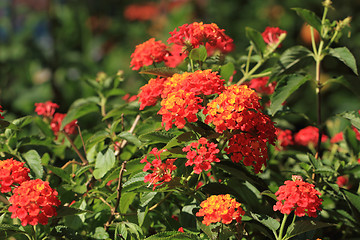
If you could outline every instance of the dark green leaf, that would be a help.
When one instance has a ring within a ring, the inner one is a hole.
[[[220,72],[221,77],[227,81],[229,81],[230,77],[233,76],[235,68],[234,64],[232,62],[228,62],[228,63],[222,66],[221,65]]]
[[[141,207],[145,207],[157,194],[157,192],[148,192],[150,193],[146,193],[142,194],[141,198],[140,199],[140,205]]]
[[[129,132],[121,132],[121,133],[117,135],[119,137],[126,140],[131,143],[133,143],[135,146],[140,147],[142,143],[141,142],[136,136]]]
[[[264,195],[269,197],[275,200],[276,202],[277,200],[277,198],[275,194],[269,190],[267,190],[262,192],[261,191],[261,195]]]
[[[80,99],[74,102],[73,104],[66,115],[62,121],[61,126],[61,130],[68,124],[74,120],[75,120],[90,113],[99,111],[99,107],[98,107],[96,102],[97,101],[92,98],[88,98],[90,99]]]
[[[280,224],[276,219],[272,218],[269,216],[261,214],[257,214],[257,213],[250,212],[251,216],[257,221],[261,223],[270,229],[270,230],[275,231],[280,227]]]
[[[70,183],[70,175],[67,173],[61,168],[56,167],[51,165],[47,165],[46,168],[56,175],[60,177],[63,181]]]
[[[287,232],[284,238],[286,240],[298,235],[306,232],[315,230],[320,228],[329,227],[334,227],[335,225],[333,224],[321,222],[318,222],[310,220],[301,220],[292,224],[288,227]]]
[[[38,151],[32,150],[29,151],[23,154],[23,156],[25,159],[28,165],[37,178],[41,179],[43,175],[43,168],[41,162],[41,158],[37,152]]]
[[[280,56],[279,60],[273,70],[273,74],[274,76],[278,76],[284,73],[291,73],[299,69],[304,67],[310,63],[312,62],[312,52],[306,48],[302,46],[295,46],[288,49]]]
[[[320,33],[321,31],[321,21],[319,17],[313,12],[309,10],[300,8],[291,8],[296,11],[298,15],[304,19],[309,25],[313,27]]]
[[[195,48],[191,50],[189,54],[189,58],[194,61],[198,61],[203,62],[206,60],[207,56],[207,52],[205,46],[201,45],[197,48]]]
[[[138,208],[137,212],[138,222],[139,226],[141,227],[145,219],[146,215],[148,211],[148,206],[145,206]]]
[[[154,131],[156,132],[152,132],[144,134],[139,136],[139,139],[142,141],[148,141],[152,143],[150,144],[161,143],[167,143],[177,135],[175,135],[166,131]]]
[[[184,143],[185,142],[192,141],[197,139],[196,135],[192,132],[186,132],[182,134],[176,137],[175,137],[168,142],[168,144],[163,148],[165,149],[169,149],[173,147],[178,146]]]
[[[345,112],[337,115],[339,116],[347,119],[350,120],[351,124],[359,130],[360,130],[360,116],[358,112],[352,111],[348,111],[350,112]]]
[[[358,75],[358,72],[355,58],[348,48],[344,47],[340,47],[338,48],[332,48],[329,50],[329,54],[334,57],[337,58],[350,68],[351,68],[353,72],[357,75]]]
[[[22,128],[27,125],[31,123],[33,119],[33,117],[31,116],[26,116],[24,117],[23,117],[13,120],[12,124],[21,129]]]
[[[71,216],[80,214],[85,213],[90,211],[88,211],[84,210],[70,207],[61,205],[63,206],[59,206],[56,211],[57,211],[57,218],[61,218],[67,216]]]
[[[348,147],[351,151],[352,153],[356,155],[358,154],[360,149],[359,146],[359,141],[357,140],[355,132],[349,127],[347,127],[343,132],[344,139]]]
[[[121,194],[121,197],[119,207],[120,213],[126,213],[129,208],[129,207],[133,202],[137,194],[138,193],[130,192],[125,192]]]
[[[310,80],[308,76],[299,75],[293,74],[295,75],[287,75],[279,81],[277,85],[276,86],[275,90],[271,97],[271,104],[269,110],[273,117],[275,115],[278,110],[279,112],[279,110],[286,99],[302,85],[307,81]]]
[[[93,173],[95,179],[99,179],[101,178],[114,166],[115,162],[115,155],[112,149],[108,148],[108,149],[105,154],[103,154],[100,152],[98,153],[95,164],[95,169]]]
[[[360,212],[360,196],[357,194],[355,194],[347,190],[343,189],[340,190],[345,194],[346,198],[351,204],[358,212],[359,214]]]
[[[3,232],[13,231],[14,232],[25,233],[25,231],[19,229],[20,227],[20,226],[5,224],[0,224],[0,233]]]
[[[146,240],[185,240],[195,240],[199,239],[195,234],[178,232],[179,231],[168,231],[166,232],[161,232],[151,236],[145,239]]]
[[[34,117],[33,119],[35,124],[36,124],[45,136],[51,136],[53,135],[53,131],[51,129],[49,124],[45,122],[39,117]]]
[[[138,73],[143,74],[147,74],[159,76],[164,77],[171,77],[176,73],[180,74],[183,73],[181,70],[175,68],[165,67],[161,67],[157,68],[154,68],[143,70],[140,72]]]
[[[58,237],[62,237],[61,238],[65,237],[66,239],[73,240],[78,240],[79,238],[79,234],[74,230],[66,226],[60,225],[58,225],[53,229],[52,234]]]
[[[142,186],[145,185],[144,181],[144,177],[150,173],[144,172],[140,172],[129,178],[123,185],[123,189],[121,190],[125,192],[133,190]]]
[[[246,37],[250,40],[251,44],[255,47],[255,49],[260,56],[264,56],[263,55],[266,49],[266,43],[265,43],[261,34],[261,33],[254,29],[249,27],[246,27],[245,29],[246,33]]]

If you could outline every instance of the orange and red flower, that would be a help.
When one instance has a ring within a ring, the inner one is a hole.
[[[321,209],[320,204],[321,206],[323,200],[318,197],[322,194],[316,190],[314,185],[303,181],[301,177],[297,176],[293,176],[293,181],[288,180],[284,182],[285,185],[280,186],[278,190],[275,194],[277,197],[278,202],[273,207],[274,211],[279,211],[283,214],[289,214],[294,210],[295,215],[301,217],[307,215],[310,217],[317,217],[317,211]]]
[[[143,163],[147,162],[143,169],[144,172],[151,170],[153,172],[145,176],[144,181],[145,183],[149,181],[149,185],[153,184],[153,190],[158,186],[170,181],[171,181],[172,177],[172,172],[177,168],[174,164],[175,159],[167,159],[165,163],[163,163],[160,156],[162,152],[167,151],[163,149],[163,150],[158,151],[158,150],[157,148],[153,148],[150,152],[150,154],[154,155],[155,159],[150,162],[148,160],[146,155],[139,163]]]
[[[39,223],[45,226],[48,222],[48,218],[52,217],[57,215],[55,207],[61,204],[57,196],[58,192],[50,187],[48,182],[43,181],[40,179],[24,181],[21,185],[13,190],[14,195],[9,198],[9,202],[12,204],[8,210],[12,213],[11,218],[19,218],[23,226],[29,225],[36,225]]]
[[[160,98],[164,88],[163,84],[165,80],[165,78],[157,77],[158,78],[150,79],[148,83],[140,88],[140,92],[138,95],[140,104],[140,108],[138,109],[142,110],[147,106],[154,106]]]
[[[197,142],[193,142],[189,145],[183,148],[182,150],[187,153],[186,157],[188,160],[185,164],[185,166],[190,166],[195,165],[194,168],[194,173],[199,174],[203,171],[207,171],[211,169],[211,163],[214,162],[220,162],[220,161],[216,156],[217,153],[219,153],[219,149],[217,149],[217,144],[212,143],[207,140],[206,138],[202,137]]]
[[[235,199],[231,198],[229,194],[224,195],[213,195],[205,200],[200,204],[201,208],[195,215],[199,217],[204,217],[202,223],[208,226],[213,223],[221,222],[225,224],[230,224],[234,220],[237,222],[241,222],[242,217],[245,213],[241,207],[241,204],[236,201]]]
[[[28,175],[30,171],[27,167],[24,167],[24,163],[22,162],[17,161],[11,158],[4,160],[0,160],[0,189],[2,193],[10,192],[14,186],[20,184],[25,181],[30,180],[29,176]]]

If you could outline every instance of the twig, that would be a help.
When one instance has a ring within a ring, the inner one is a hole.
[[[82,164],[74,160],[72,160],[64,164],[61,168],[61,169],[65,169],[68,165],[73,164],[82,165]]]
[[[140,115],[137,115],[132,126],[131,127],[129,131],[129,133],[133,133],[134,130],[140,119]],[[127,143],[127,140],[123,139],[125,140],[122,140],[120,147],[120,149],[123,149]]]
[[[70,143],[73,148],[83,163],[83,165],[88,165],[88,161],[86,159],[80,152],[77,148],[72,140],[68,134],[63,130],[62,131],[67,139]]]
[[[87,153],[84,141],[82,135],[81,130],[79,125],[77,125],[79,135],[82,142],[84,153],[86,156],[86,151]]]
[[[172,193],[173,192],[168,192],[166,196],[157,203],[151,207],[150,206],[149,211],[151,211],[158,207],[161,203],[165,201]]]

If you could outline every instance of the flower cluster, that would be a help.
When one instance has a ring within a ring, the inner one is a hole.
[[[136,46],[135,52],[131,54],[131,58],[132,58],[130,63],[133,68],[131,69],[135,70],[139,70],[141,67],[146,66],[152,65],[154,63],[163,62],[165,59],[166,55],[168,55],[167,46],[163,43],[160,41],[156,41],[153,37],[145,42]]]
[[[57,136],[59,131],[63,120],[65,118],[66,114],[59,113],[55,113],[53,118],[50,124],[50,126],[55,136]],[[66,125],[64,128],[65,133],[70,134],[76,134],[77,132],[77,120],[73,120],[73,121]]]
[[[276,81],[269,83],[268,84],[269,78],[270,77],[258,77],[260,78],[256,78],[252,79],[248,82],[246,84],[248,87],[254,89],[258,94],[271,95],[274,91],[277,83]]]
[[[15,185],[16,184],[21,184],[21,183],[30,179],[28,175],[30,171],[27,167],[24,167],[24,163],[22,162],[17,161],[11,158],[4,160],[0,160],[0,189],[2,193],[10,192]]]
[[[203,108],[200,104],[203,100],[201,98],[196,96],[194,92],[186,92],[180,89],[178,91],[170,93],[166,98],[161,101],[161,108],[158,113],[158,114],[162,115],[162,125],[165,125],[165,130],[168,131],[174,123],[178,128],[182,128],[186,125],[186,120],[189,122],[196,122],[198,119],[196,114]]]
[[[224,195],[213,195],[205,200],[200,204],[201,208],[195,215],[199,217],[204,217],[202,223],[208,226],[213,223],[221,222],[225,224],[230,224],[234,220],[237,222],[241,222],[242,217],[245,213],[241,207],[240,208],[241,204],[236,201],[235,199],[231,198],[229,194]]]
[[[223,53],[227,53],[231,52],[234,48],[233,40],[228,36],[224,33],[224,29],[220,29],[215,23],[207,24],[203,24],[203,22],[196,22],[189,24],[185,24],[179,27],[172,32],[170,32],[171,36],[168,40],[168,43],[172,43],[183,46],[188,50],[199,47],[201,45],[205,45],[209,55],[216,49],[218,49]]]
[[[267,43],[269,45],[273,45],[277,44],[279,40],[279,36],[282,34],[286,34],[287,32],[284,30],[279,29],[281,28],[275,27],[266,27],[264,32],[261,34],[266,44]],[[280,45],[277,47],[281,47],[281,43]]]
[[[35,111],[38,115],[43,116],[47,118],[52,118],[57,108],[59,108],[59,105],[50,101],[48,101],[44,103],[35,103]]]
[[[11,218],[19,218],[23,226],[29,225],[36,225],[39,223],[45,226],[48,222],[48,218],[52,217],[57,215],[55,207],[60,205],[60,202],[57,196],[58,192],[50,187],[48,182],[45,182],[40,179],[30,180],[24,182],[18,187],[13,190],[14,195],[9,198],[9,202],[12,204],[8,210],[12,213]]]
[[[162,152],[167,151],[163,149],[159,151],[157,148],[153,148],[150,152],[150,154],[154,155],[155,159],[151,162],[147,161],[147,156],[140,161],[140,163],[145,163],[146,161],[146,164],[143,169],[144,172],[151,170],[153,172],[145,176],[144,181],[145,183],[149,181],[149,185],[153,184],[153,190],[158,186],[170,181],[172,178],[172,172],[177,168],[174,164],[175,159],[167,159],[165,163],[163,163],[160,156]]]
[[[287,147],[287,146],[294,145],[294,141],[292,132],[290,131],[292,130],[286,129],[285,130],[278,128],[276,128],[277,142],[278,144],[277,149],[280,150]]]
[[[307,215],[310,217],[317,217],[317,211],[321,210],[320,206],[323,200],[318,197],[322,194],[314,188],[314,185],[303,181],[301,177],[297,176],[293,176],[293,181],[288,180],[284,182],[285,185],[280,186],[278,190],[275,194],[278,200],[273,207],[274,211],[279,211],[283,214],[290,214],[294,210],[295,215],[301,217]]]
[[[201,137],[197,142],[193,142],[189,145],[183,148],[182,150],[187,153],[186,157],[188,160],[185,164],[185,166],[190,166],[195,165],[194,168],[194,173],[199,174],[203,171],[207,171],[211,169],[211,163],[214,162],[220,162],[220,161],[216,156],[217,153],[219,153],[219,149],[217,149],[217,144],[212,143],[207,140],[208,139]]]
[[[127,6],[126,7],[124,13],[124,17],[129,20],[132,21],[138,20],[139,21],[144,21],[149,20],[153,18],[158,14],[160,10],[159,7],[154,4],[155,3],[149,2],[151,3],[141,4],[131,4]]]
[[[163,93],[164,86],[163,84],[165,80],[165,78],[157,77],[158,78],[150,79],[148,83],[140,88],[140,92],[138,95],[140,104],[140,108],[138,109],[142,110],[147,106],[154,106],[161,97],[162,91]]]
[[[315,147],[316,147],[318,143],[319,133],[318,128],[317,128],[313,126],[309,126],[302,129],[295,134],[294,139],[295,144],[305,146],[311,145]],[[321,142],[325,142],[328,138],[326,135],[322,135],[321,140]]]

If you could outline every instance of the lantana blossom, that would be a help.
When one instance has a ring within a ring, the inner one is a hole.
[[[280,186],[278,190],[275,194],[278,200],[273,207],[273,211],[279,211],[283,214],[290,214],[293,210],[296,216],[301,217],[306,215],[310,217],[317,217],[317,211],[321,210],[320,206],[323,200],[318,197],[322,194],[316,190],[314,185],[303,181],[300,176],[293,176],[293,180],[288,180],[284,182],[284,185]]]
[[[20,184],[25,181],[30,180],[29,175],[30,169],[26,167],[24,167],[24,162],[17,161],[12,158],[4,160],[0,160],[0,189],[2,193],[4,193],[12,191],[12,187],[16,187]]]
[[[19,218],[21,222],[22,226],[31,225],[36,225],[39,223],[43,225],[47,224],[50,217],[57,215],[55,207],[59,206],[61,203],[58,197],[58,192],[50,187],[49,183],[44,181],[40,179],[30,180],[24,182],[18,187],[13,190],[13,195],[9,199],[11,206],[8,208],[9,212],[12,212],[11,218]]]
[[[52,118],[56,110],[56,109],[60,107],[59,105],[50,101],[46,101],[45,103],[35,103],[35,112],[39,115],[49,118]]]
[[[195,165],[193,169],[194,169],[194,173],[199,174],[203,171],[207,171],[211,169],[211,163],[214,162],[220,162],[220,161],[216,156],[217,153],[219,153],[219,149],[217,149],[217,144],[208,141],[206,138],[202,137],[198,141],[190,143],[191,144],[187,146],[182,149],[182,150],[187,153],[186,157],[188,160],[185,164],[185,166],[190,166]]]
[[[167,78],[165,78],[159,77],[150,79],[148,83],[140,88],[140,91],[138,95],[140,104],[140,106],[139,110],[143,110],[146,106],[154,106],[161,97],[164,87],[164,82]]]
[[[279,39],[279,37],[281,34],[285,34],[288,33],[284,30],[279,29],[281,28],[275,27],[266,27],[264,32],[261,34],[266,44],[267,43],[269,45],[273,45],[278,43]],[[281,47],[281,43],[278,47],[279,48]]]
[[[57,136],[60,130],[61,125],[64,118],[65,118],[66,114],[59,113],[55,113],[53,118],[50,124],[50,126],[55,136]],[[66,133],[71,135],[77,133],[77,127],[76,129],[77,124],[77,120],[73,120],[64,127],[65,134]]]
[[[224,195],[213,195],[203,201],[200,205],[201,209],[195,215],[199,217],[204,217],[202,223],[208,226],[213,223],[221,222],[225,224],[230,224],[234,220],[240,224],[242,217],[245,213],[241,207],[241,203],[238,203],[235,199],[231,198],[229,194]]]
[[[305,146],[312,145],[315,147],[316,147],[318,143],[319,131],[317,127],[312,126],[308,126],[298,131],[294,136],[294,140],[295,144]],[[322,134],[321,141],[321,142],[325,142],[328,138],[326,135]]]
[[[269,79],[269,77],[265,77],[254,78],[250,80],[251,81],[245,83],[249,88],[253,89],[259,94],[271,95],[274,91],[277,83],[275,81],[268,83]]]
[[[152,172],[145,176],[144,181],[145,183],[149,182],[149,187],[152,183],[153,187],[153,190],[158,186],[170,181],[171,181],[172,177],[172,172],[178,168],[174,164],[175,159],[168,159],[164,162],[162,162],[160,155],[165,151],[167,151],[165,149],[159,150],[157,148],[153,148],[150,152],[149,154],[155,155],[155,159],[150,162],[147,158],[147,156],[146,156],[139,162],[142,163],[146,163],[146,164],[143,169],[144,172],[150,171]]]

